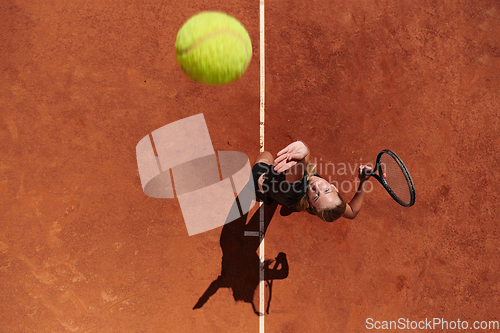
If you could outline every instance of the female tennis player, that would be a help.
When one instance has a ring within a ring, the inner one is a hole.
[[[268,205],[277,203],[297,211],[305,211],[311,214],[316,215],[325,221],[332,222],[341,217],[354,219],[361,209],[365,194],[364,184],[370,176],[368,172],[361,172],[371,169],[361,164],[358,171],[360,183],[355,195],[348,204],[343,200],[335,186],[319,176],[315,171],[317,166],[309,162],[309,149],[301,140],[290,144],[279,152],[276,159],[267,151],[262,153],[256,158],[252,171],[257,197]]]

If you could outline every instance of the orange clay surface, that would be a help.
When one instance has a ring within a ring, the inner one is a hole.
[[[188,116],[204,113],[215,151],[230,150],[245,152],[253,162],[259,151],[259,1],[201,1],[117,0],[62,1],[4,0],[1,5],[0,38],[0,332],[215,332],[259,332],[259,316],[255,315],[249,297],[254,294],[258,268],[255,237],[221,238],[222,228],[189,237],[176,199],[152,199],[142,193],[134,149],[140,139],[155,129]],[[265,332],[367,332],[366,320],[393,321],[403,318],[412,321],[439,318],[449,321],[500,321],[498,193],[499,181],[500,2],[494,0],[458,1],[280,1],[265,1],[265,148],[274,154],[293,140],[307,142],[323,176],[344,185],[346,201],[355,193],[348,185],[356,178],[349,168],[374,160],[380,149],[391,148],[403,158],[413,176],[418,200],[412,208],[399,207],[375,181],[356,220],[326,223],[306,213],[284,214],[279,206],[269,223],[265,239],[266,260],[285,252],[289,267],[288,278],[273,281],[269,313],[264,316]],[[241,80],[218,88],[194,83],[183,74],[175,60],[174,45],[177,31],[190,16],[203,10],[219,10],[237,17],[247,29],[254,45],[252,62]],[[199,309],[192,309],[221,271],[222,243],[238,249],[224,264],[230,277]],[[232,288],[239,289],[242,301],[235,301]]]

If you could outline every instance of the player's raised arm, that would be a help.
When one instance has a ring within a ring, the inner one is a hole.
[[[275,168],[273,169],[277,172],[281,172],[286,171],[286,182],[293,183],[302,180],[304,173],[309,162],[309,149],[302,141],[297,141],[290,144],[279,152],[278,151],[277,157],[274,162]]]
[[[366,193],[364,184],[368,180],[370,176],[370,172],[362,171],[370,169],[366,166],[362,165],[359,168],[358,175],[360,182],[357,190],[354,196],[346,207],[344,214],[342,216],[349,219],[353,219],[357,216],[361,209],[364,199],[365,193]]]

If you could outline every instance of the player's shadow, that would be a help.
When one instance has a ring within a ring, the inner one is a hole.
[[[247,223],[248,214],[244,214],[238,219],[224,225],[221,233],[220,244],[223,253],[220,274],[210,285],[192,309],[200,308],[221,288],[228,288],[232,290],[234,300],[250,303],[255,314],[262,315],[258,309],[260,295],[258,291],[258,287],[261,280],[261,263],[257,250],[265,234],[278,205],[273,203],[272,205],[264,205],[264,216],[263,235],[259,236],[260,224],[260,209],[256,211]],[[266,289],[265,296],[267,300],[266,310],[268,314],[272,295],[273,280],[284,279],[288,276],[289,268],[285,253],[280,252],[275,260],[266,260],[263,266]],[[244,202],[235,199],[234,205],[240,203],[240,207],[246,204],[250,207],[251,202]],[[244,189],[253,188],[250,183]],[[250,235],[257,232],[257,236]],[[243,197],[240,192],[239,199]]]

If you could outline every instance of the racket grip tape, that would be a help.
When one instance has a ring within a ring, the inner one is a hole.
[[[369,168],[365,168],[361,171],[360,175],[363,176],[373,176],[374,174],[374,170],[373,170]]]

